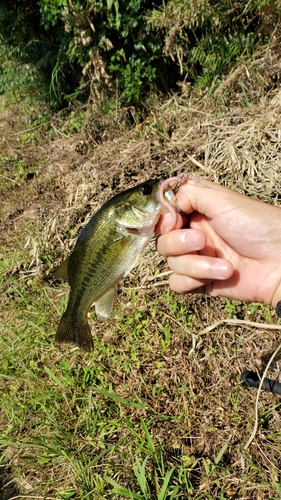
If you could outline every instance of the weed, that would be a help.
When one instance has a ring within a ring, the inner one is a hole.
[[[230,318],[237,318],[237,313],[240,313],[241,309],[241,305],[236,303],[237,302],[227,298],[226,297],[226,302],[225,309],[227,313]]]

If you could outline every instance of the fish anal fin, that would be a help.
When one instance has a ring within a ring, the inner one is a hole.
[[[53,273],[53,274],[56,278],[68,281],[68,273],[69,257],[64,261],[60,264],[60,265]]]
[[[112,310],[115,289],[114,287],[110,289],[99,299],[99,300],[95,302],[95,310],[97,318],[101,320],[107,320],[110,315]]]
[[[68,315],[64,314],[62,317],[55,336],[55,341],[59,343],[74,343],[84,351],[91,352],[93,348],[93,341],[89,324],[87,321],[79,324],[74,323]]]

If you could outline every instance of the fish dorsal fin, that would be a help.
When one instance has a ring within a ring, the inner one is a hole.
[[[98,319],[105,320],[109,317],[111,312],[113,303],[115,287],[114,287],[110,289],[95,303],[95,308],[96,314]]]
[[[64,261],[62,263],[53,273],[56,278],[68,281],[68,273],[69,257]]]

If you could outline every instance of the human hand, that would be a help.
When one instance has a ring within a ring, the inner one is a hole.
[[[176,229],[165,234],[165,228],[169,227],[170,213],[161,218],[156,228],[156,232],[161,235],[157,238],[157,250],[162,255],[168,257],[168,264],[173,272],[169,280],[170,288],[179,293],[193,292],[205,293],[215,296],[224,296],[245,301],[256,301],[275,305],[281,298],[281,209],[255,200],[225,187],[202,178],[191,176],[187,183],[180,186],[176,196],[178,205],[185,216],[177,215]]]

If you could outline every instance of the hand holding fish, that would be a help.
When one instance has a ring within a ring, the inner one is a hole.
[[[181,185],[176,195],[177,204],[185,215],[181,219],[178,214],[176,229],[166,234],[166,227],[170,222],[170,214],[161,217],[155,230],[159,235],[156,248],[161,255],[168,257],[168,264],[174,273],[170,277],[169,283],[172,289],[179,293],[195,292],[249,301],[258,301],[276,306],[281,297],[281,208],[263,203],[202,178],[190,176],[188,183]]]

